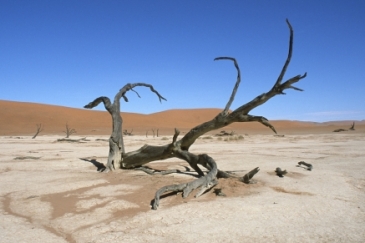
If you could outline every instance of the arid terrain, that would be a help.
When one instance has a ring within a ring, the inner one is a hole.
[[[218,137],[213,133],[202,136],[189,150],[195,153],[206,153],[215,159],[220,169],[243,175],[255,167],[261,167],[253,179],[253,183],[248,185],[233,179],[220,179],[219,184],[199,198],[194,198],[195,192],[185,199],[179,194],[169,194],[162,198],[158,210],[151,210],[150,204],[156,191],[163,186],[193,180],[197,175],[184,161],[172,159],[150,163],[150,167],[161,170],[170,169],[179,169],[180,173],[165,175],[149,175],[141,171],[131,170],[120,170],[110,173],[98,173],[102,164],[107,162],[109,134],[111,130],[111,118],[107,112],[93,111],[55,106],[7,101],[0,101],[0,242],[193,242],[365,242],[365,121],[355,121],[355,131],[331,132],[340,128],[348,129],[353,121],[320,123],[291,121],[271,121],[280,136],[275,136],[269,128],[253,123],[237,124],[224,128],[228,132],[235,131],[234,136]],[[173,110],[147,115],[123,113],[124,128],[132,132],[133,136],[125,136],[126,151],[136,150],[145,144],[162,145],[171,142],[175,126],[182,131],[182,135],[194,126],[212,118],[218,113],[219,109],[201,109],[197,110]],[[66,122],[78,132],[70,137],[79,141],[70,142],[58,141],[64,134]],[[314,165],[311,171],[297,165],[300,160]],[[33,140],[37,124],[44,124],[44,130]],[[277,167],[288,171],[281,179],[274,172]],[[216,196],[215,189],[220,189],[226,196]]]

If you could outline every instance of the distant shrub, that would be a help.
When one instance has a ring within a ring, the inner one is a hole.
[[[168,138],[166,137],[162,137],[161,141],[162,140],[168,140]]]
[[[236,141],[244,139],[245,138],[241,135],[237,136],[232,136],[224,138],[224,141]],[[218,140],[222,140],[222,138],[218,138]]]

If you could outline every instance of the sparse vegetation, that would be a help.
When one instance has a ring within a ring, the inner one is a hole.
[[[236,132],[232,131],[229,133],[224,130],[221,131],[221,132],[215,135],[216,136],[222,137],[227,136],[232,136],[236,134],[234,133]]]
[[[285,137],[285,135],[283,135],[275,134],[274,137]]]
[[[333,132],[337,132],[348,131],[345,129],[337,129],[333,130]]]
[[[41,158],[42,157],[27,156],[21,156],[19,157],[15,157],[14,160],[28,160],[26,159],[37,160]]]
[[[244,138],[244,136],[240,135],[238,136],[233,136],[225,137],[223,141],[234,141],[243,140]],[[218,140],[222,140],[222,137],[219,137]]]
[[[79,143],[83,143],[87,141],[91,141],[85,138],[75,139],[64,138],[60,138],[62,139],[57,139],[57,142],[66,142]]]
[[[123,135],[130,136],[134,135],[131,133],[133,133],[133,129],[132,128],[131,132],[127,132],[129,131],[126,129],[123,131]]]
[[[348,131],[345,129],[339,128],[341,129],[336,129],[332,131],[334,132],[339,132]],[[347,130],[352,131],[354,131],[355,130],[354,126],[355,128],[355,122],[353,122],[353,123],[349,129]]]

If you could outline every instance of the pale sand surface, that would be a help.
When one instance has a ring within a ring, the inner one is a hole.
[[[155,212],[149,208],[156,190],[162,186],[194,180],[195,173],[187,170],[187,164],[177,159],[153,162],[150,166],[159,169],[180,169],[182,173],[163,176],[159,175],[151,176],[140,171],[122,170],[107,174],[97,172],[98,166],[106,162],[108,153],[108,142],[99,139],[107,140],[111,132],[111,116],[106,112],[38,104],[0,100],[0,242],[208,242],[365,242],[365,168],[365,121],[356,121],[355,130],[336,133],[331,132],[339,128],[348,129],[353,121],[344,121],[321,123],[290,121],[271,121],[280,135],[285,137],[275,137],[270,129],[256,123],[237,123],[223,128],[228,132],[232,131],[244,136],[243,140],[223,141],[213,135],[220,131],[214,131],[202,137],[212,136],[213,139],[199,139],[189,150],[195,153],[207,153],[215,159],[220,169],[234,171],[241,175],[258,166],[262,169],[254,178],[255,184],[247,185],[234,180],[220,180],[216,188],[220,188],[228,196],[218,197],[211,190],[196,200],[194,193],[186,200],[179,195],[172,195],[162,198],[159,209]],[[123,128],[133,132],[134,136],[125,137],[126,151],[136,150],[145,144],[162,145],[171,141],[174,128],[179,128],[182,135],[193,127],[211,119],[219,113],[220,109],[197,109],[193,110],[171,110],[147,115],[131,113],[122,113],[124,121]],[[66,122],[78,132],[70,138],[88,138],[82,143],[55,142],[64,136]],[[296,166],[298,161],[305,161],[314,165],[313,172]],[[277,166],[290,172],[283,178],[277,177],[274,172]],[[36,139],[31,139],[39,122],[45,128]],[[39,159],[15,160],[15,157],[33,156]],[[159,130],[159,137],[152,137],[152,129]]]
[[[108,142],[95,139],[108,139],[108,135],[87,135],[84,143],[56,142],[58,135],[41,135],[34,140],[29,136],[0,136],[0,242],[200,242],[365,242],[365,132],[359,130],[355,132],[312,134],[287,134],[283,137],[256,134],[244,136],[242,140],[226,141],[216,139],[199,139],[191,148],[191,152],[208,154],[215,159],[220,169],[235,171],[241,175],[259,165],[261,171],[253,178],[256,183],[248,185],[232,180],[220,180],[216,188],[221,188],[227,197],[217,197],[212,190],[196,199],[193,192],[187,199],[174,195],[162,198],[158,211],[150,210],[150,204],[156,190],[165,185],[192,180],[194,173],[188,172],[178,174],[150,176],[140,171],[121,170],[111,173],[98,173],[96,165],[107,162]],[[128,136],[125,140],[127,151],[135,150],[147,143],[153,145],[167,144],[172,137],[166,136],[169,140],[164,140],[160,137]],[[150,163],[151,167],[160,169],[177,168],[185,172],[187,164],[177,159]],[[300,160],[313,164],[312,172],[296,166]],[[276,166],[289,171],[284,178],[277,177],[274,172]],[[41,157],[37,159],[14,160],[21,156]],[[74,138],[86,137],[78,134]]]

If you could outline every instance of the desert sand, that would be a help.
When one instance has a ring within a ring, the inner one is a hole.
[[[197,140],[189,151],[196,153],[206,153],[215,159],[219,168],[241,175],[256,167],[260,167],[260,171],[253,179],[253,183],[247,185],[234,179],[220,179],[219,184],[199,198],[194,198],[195,192],[185,199],[179,194],[170,194],[162,198],[158,210],[151,210],[150,203],[159,188],[166,185],[190,181],[196,178],[194,173],[183,160],[172,159],[150,163],[150,167],[157,169],[179,169],[182,173],[165,175],[148,175],[141,171],[129,170],[120,170],[110,173],[99,173],[98,167],[107,161],[109,136],[111,123],[109,113],[18,102],[0,101],[0,242],[249,242],[365,242],[365,130],[363,122],[356,122],[355,131],[332,133],[334,129],[350,127],[349,121],[326,123],[287,121],[272,121],[280,136],[276,136],[267,128],[259,124],[237,124],[225,130],[236,132],[236,139],[227,139],[208,134]],[[218,109],[168,111],[149,115],[123,114],[127,130],[134,129],[133,136],[125,136],[126,151],[136,150],[145,144],[162,145],[172,140],[172,130],[175,126],[184,131],[214,116]],[[70,137],[76,139],[85,138],[79,142],[60,142],[66,122],[78,132]],[[43,123],[46,129],[32,140],[37,123]],[[304,161],[313,165],[312,171],[297,166],[298,161]],[[277,167],[287,170],[287,174],[281,179],[274,172]],[[147,138],[145,132],[153,128],[160,129],[160,135],[153,137],[150,131]],[[221,189],[226,196],[216,196],[214,189]]]

